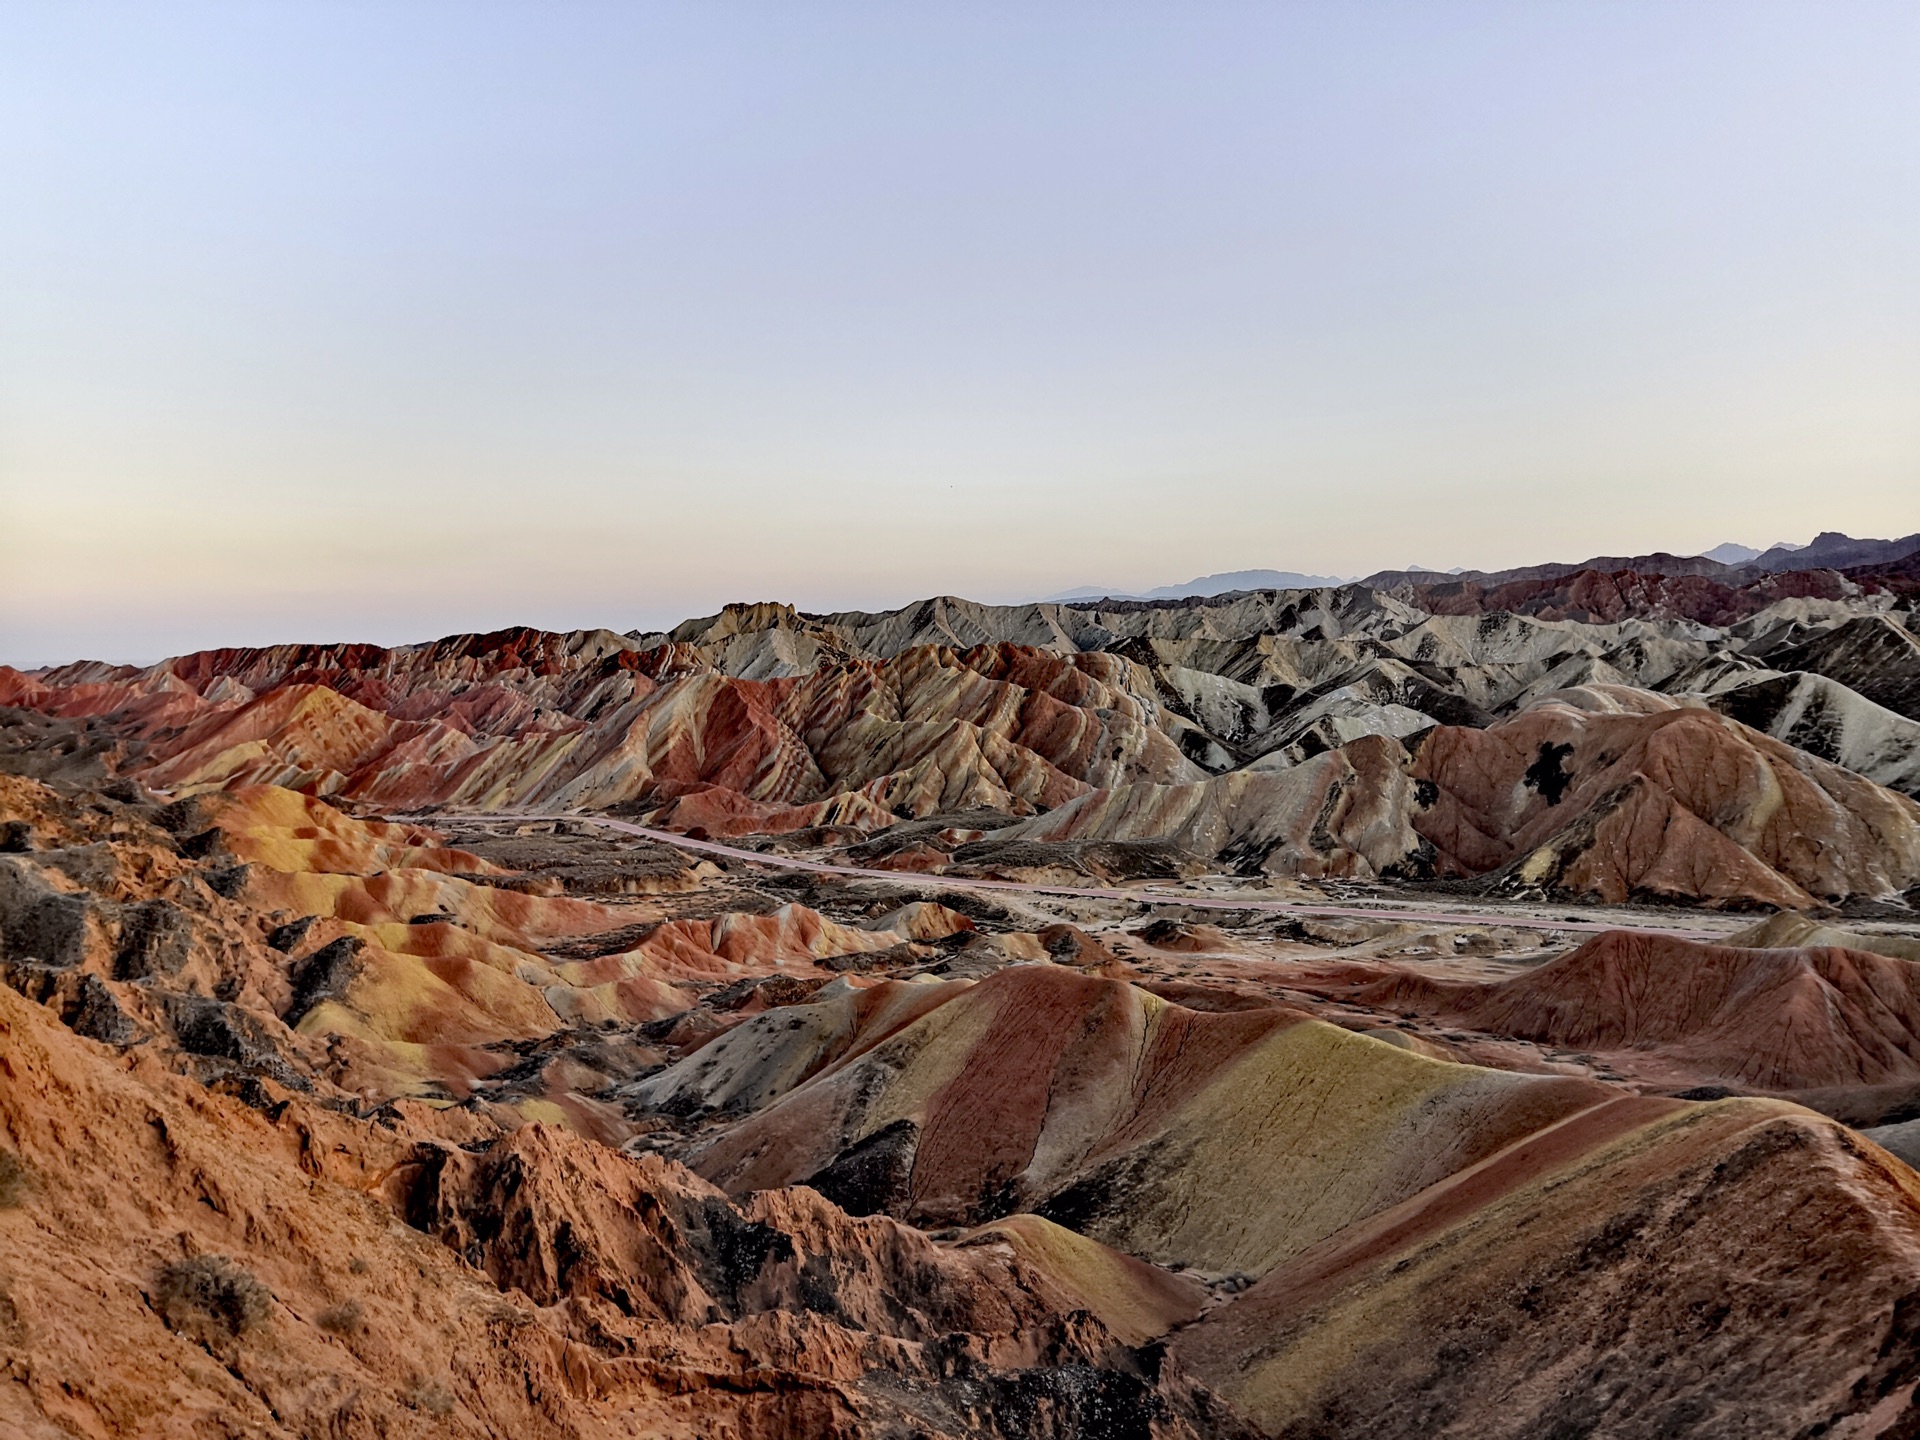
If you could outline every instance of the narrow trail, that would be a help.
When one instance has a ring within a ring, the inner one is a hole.
[[[1053,886],[854,867],[752,851],[592,814],[492,813],[475,815],[406,815],[390,817],[397,821],[431,826],[451,821],[470,824],[585,823],[693,852],[771,868],[886,882],[898,885],[1177,905],[1226,911],[1248,911],[1313,918],[1386,919],[1445,925],[1500,925],[1533,930],[1594,933],[1620,930],[1698,940],[1719,939],[1728,931],[1621,919],[1606,921],[1552,918],[1517,914],[1493,907],[1478,912],[1429,910],[1410,902],[1382,901],[1362,907],[1222,896],[1141,888]]]

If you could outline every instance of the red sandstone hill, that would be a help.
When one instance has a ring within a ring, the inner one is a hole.
[[[1372,737],[1278,772],[1245,771],[1186,786],[1140,784],[1091,792],[1007,832],[1032,840],[1173,838],[1199,853],[1223,855],[1285,874],[1493,876],[1508,888],[1591,895],[1614,901],[1640,897],[1799,908],[1823,898],[1896,894],[1920,881],[1920,804],[1706,709],[1675,707],[1649,695],[1646,713],[1600,713],[1565,703],[1542,703],[1490,728],[1435,727],[1410,751],[1388,737]]]
[[[105,716],[138,750],[137,770],[153,785],[197,789],[251,783],[279,784],[397,809],[442,804],[488,808],[533,804],[592,805],[671,800],[679,822],[718,833],[793,828],[837,819],[872,828],[902,814],[985,806],[1018,813],[1055,804],[1095,783],[1199,776],[1164,729],[1125,660],[1101,654],[1063,657],[1003,645],[962,652],[922,646],[886,662],[862,661],[770,680],[737,679],[703,667],[675,676],[673,646],[639,655],[526,631],[406,652],[347,649],[195,655],[148,673],[71,667],[48,683],[0,671],[0,700],[70,717]]]
[[[1750,580],[1694,574],[1643,573],[1632,569],[1606,570],[1587,567],[1565,575],[1491,583],[1465,580],[1412,585],[1411,592],[1417,604],[1434,614],[1463,615],[1510,612],[1547,619],[1611,623],[1629,619],[1686,620],[1722,627],[1736,624],[1778,600],[1794,598],[1842,600],[1885,587],[1885,581],[1852,579],[1834,570],[1793,571]]]
[[[1172,1340],[1171,1352],[1271,1435],[1293,1437],[1470,1435],[1495,1440],[1582,1434],[1657,1440],[1675,1436],[1904,1435],[1916,1421],[1910,1268],[1920,1251],[1914,1173],[1864,1140],[1777,1102],[1621,1100],[1539,1133],[1469,1170],[1302,1252]],[[1812,1366],[1824,1373],[1811,1387],[1790,1378]],[[1497,1374],[1500,1400],[1488,1404],[1483,1387]],[[1834,1306],[1838,1276],[1850,1298]]]
[[[1707,944],[1654,935],[1608,931],[1539,969],[1512,979],[1487,983],[1445,981],[1410,972],[1361,980],[1348,994],[1385,1011],[1416,1011],[1477,1030],[1587,1051],[1651,1051],[1698,1075],[1766,1089],[1795,1090],[1920,1079],[1920,962],[1835,946],[1772,949]]]
[[[1804,906],[1812,899],[1893,893],[1920,881],[1920,804],[1722,717],[1685,708],[1644,715],[1596,715],[1567,706],[1539,705],[1494,730],[1436,730],[1419,753],[1413,772],[1439,787],[1435,805],[1415,822],[1416,828],[1467,875],[1509,866],[1516,883],[1619,899],[1640,895],[1738,900],[1786,908]]]
[[[708,1143],[694,1164],[738,1194],[801,1179],[866,1206],[950,1222],[1040,1201],[1042,1213],[1117,1248],[1252,1286],[1173,1334],[1170,1349],[1270,1435],[1739,1435],[1853,1423],[1862,1434],[1895,1434],[1920,1368],[1877,1358],[1920,1273],[1920,1185],[1903,1165],[1833,1124],[1776,1101],[1700,1103],[1640,1096],[1561,1077],[1498,1075],[1429,1058],[1274,1009],[1198,1015],[1124,985],[1037,966],[959,987],[904,1025],[889,1025],[811,1072],[782,1051],[818,1046],[817,1029],[768,1018],[678,1063],[654,1088],[701,1093],[721,1072],[746,1067],[806,1078]],[[1851,1297],[1821,1321],[1840,1276]],[[1853,1378],[1826,1377],[1834,1354]]]

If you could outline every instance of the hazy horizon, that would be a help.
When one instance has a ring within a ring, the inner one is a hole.
[[[0,664],[149,659],[213,645],[350,638],[394,643],[512,624],[659,628],[737,600],[784,599],[809,610],[876,609],[943,592],[1003,603],[1094,585],[1135,592],[1245,568],[1356,575],[1414,564],[1445,571],[1920,528],[1920,12],[1905,4],[1085,6],[207,5],[46,7],[0,18],[0,447]]]
[[[229,637],[178,650],[134,656],[70,655],[43,662],[15,663],[0,659],[0,664],[31,673],[81,661],[144,665],[205,649],[283,644],[338,644],[371,643],[392,647],[428,643],[460,634],[483,634],[522,625],[559,632],[605,629],[626,633],[654,633],[671,631],[684,621],[709,618],[727,605],[788,604],[805,614],[884,613],[937,597],[1001,605],[1077,603],[1096,598],[1139,599],[1227,575],[1273,571],[1276,567],[1252,569],[1192,577],[1178,582],[1130,590],[1119,587],[1072,586],[1047,596],[1019,594],[988,600],[958,592],[921,592],[869,606],[809,606],[775,595],[737,596],[710,610],[670,614],[635,623],[591,618],[547,625],[511,620],[500,624],[457,627],[425,633],[403,632],[405,621],[393,618],[380,633],[278,634],[265,639],[240,640]],[[1429,573],[1439,581],[1463,572],[1466,567],[1439,568],[1417,565],[1384,568]],[[1359,583],[1368,576],[1321,577],[1331,585]],[[1806,542],[1781,542],[1792,548],[1804,548]],[[1772,545],[1747,546],[1759,554]]]

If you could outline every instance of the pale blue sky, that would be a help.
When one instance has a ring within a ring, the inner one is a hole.
[[[107,5],[0,4],[0,662],[146,658],[203,645],[291,639],[411,639],[506,624],[654,626],[740,598],[873,607],[940,592],[1013,600],[1089,583],[1136,589],[1248,566],[1356,574],[1389,565],[1478,566],[1920,526],[1920,5],[1901,3],[804,4],[377,3]]]

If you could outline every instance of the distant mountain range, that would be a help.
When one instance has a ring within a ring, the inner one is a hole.
[[[1920,553],[1920,533],[1893,540],[1857,539],[1838,532],[1823,532],[1805,545],[1777,542],[1763,550],[1729,541],[1697,555],[1681,556],[1663,552],[1639,556],[1596,557],[1579,562],[1558,562],[1491,572],[1474,571],[1458,567],[1443,571],[1418,565],[1375,573],[1357,581],[1371,588],[1425,587],[1454,581],[1482,585],[1551,580],[1589,570],[1664,576],[1700,576],[1727,583],[1781,572],[1890,564]],[[1176,600],[1240,592],[1315,588],[1354,582],[1349,578],[1277,570],[1259,569],[1217,573],[1139,593],[1085,586],[1045,597],[1047,602],[1070,603],[1103,598],[1130,601]]]
[[[1244,591],[1288,589],[1308,589],[1345,583],[1347,577],[1335,577],[1266,569],[1255,569],[1220,573],[1196,578],[1179,585],[1164,586],[1138,593],[1084,586],[1044,598],[1046,602],[1065,602],[1078,600],[1107,598],[1134,600],[1181,599]]]
[[[1768,547],[1758,548],[1727,542],[1702,553],[1700,558],[1710,559],[1726,565],[1742,565],[1757,560],[1762,554],[1774,552],[1789,552],[1801,550],[1807,547],[1793,545],[1787,542],[1776,542]]]

